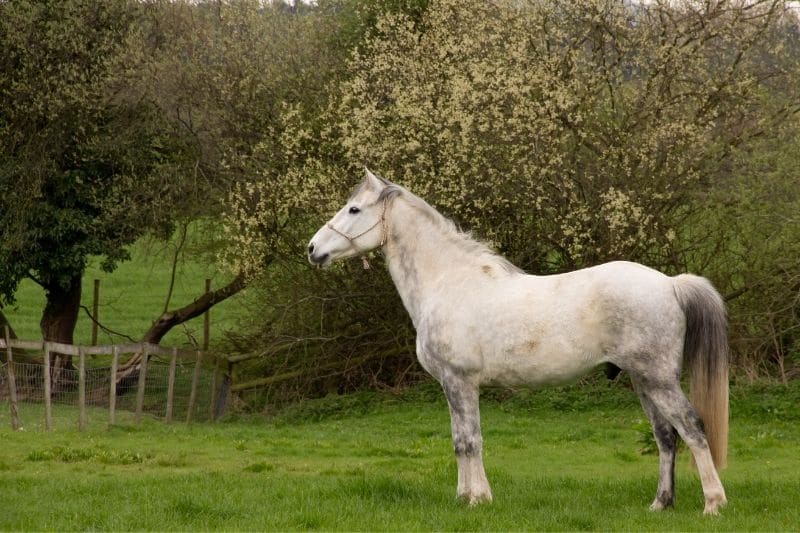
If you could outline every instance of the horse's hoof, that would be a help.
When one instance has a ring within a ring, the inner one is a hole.
[[[650,505],[649,507],[650,511],[660,511],[666,508],[666,507],[663,503],[658,500],[654,500]]]
[[[656,497],[651,504],[649,508],[652,511],[660,511],[673,506],[673,500],[672,496],[665,493],[662,497]]]
[[[713,506],[706,505],[704,509],[703,514],[707,516],[718,516],[719,514],[719,510],[718,506]]]
[[[490,492],[483,493],[467,494],[459,494],[458,499],[466,503],[471,507],[481,504],[486,503],[492,503],[492,496]]]
[[[703,515],[717,516],[721,507],[725,506],[727,504],[727,500],[724,494],[720,494],[715,496],[707,497],[705,503]]]
[[[483,495],[479,495],[474,497],[469,500],[469,506],[471,507],[483,504],[488,504],[492,502],[492,498],[491,494],[485,494]]]

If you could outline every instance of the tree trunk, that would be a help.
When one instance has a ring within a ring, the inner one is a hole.
[[[71,276],[69,286],[66,290],[58,283],[45,286],[46,302],[40,323],[43,340],[68,344],[72,344],[75,326],[77,322],[81,298],[81,275]],[[70,355],[52,352],[51,357],[51,366],[54,376],[58,376],[63,368],[74,368]]]
[[[2,308],[0,308],[0,333],[2,333],[4,326],[7,326],[9,331],[9,337],[12,339],[17,339],[17,336],[6,316],[2,313]]]
[[[0,307],[0,336],[5,336],[5,327],[9,328],[8,329],[8,335],[9,339],[16,339],[18,338],[10,323],[7,318],[3,313]],[[19,357],[16,348],[13,352],[12,356],[14,360],[18,361]],[[4,359],[3,358],[4,351],[0,351],[0,360]]]

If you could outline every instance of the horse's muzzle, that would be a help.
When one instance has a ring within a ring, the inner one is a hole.
[[[315,254],[315,245],[311,242],[308,247],[308,252],[307,256],[310,263],[319,267],[325,265],[329,259],[330,255],[329,253],[319,254]]]
[[[314,254],[309,254],[308,258],[310,263],[316,266],[324,266],[327,262],[330,255],[326,253],[319,256],[315,256]]]

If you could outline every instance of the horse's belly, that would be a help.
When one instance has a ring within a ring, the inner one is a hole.
[[[534,386],[567,383],[575,380],[604,361],[598,346],[577,346],[561,342],[542,342],[530,341],[521,345],[507,346],[499,350],[491,350],[489,356],[484,358],[484,366],[481,382],[488,385],[525,385]]]

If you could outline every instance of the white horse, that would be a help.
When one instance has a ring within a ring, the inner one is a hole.
[[[727,326],[723,300],[706,279],[688,274],[669,277],[634,262],[613,262],[565,274],[545,276],[528,275],[465,234],[422,199],[366,170],[366,178],[342,209],[314,235],[308,246],[308,260],[319,267],[381,247],[395,285],[417,331],[416,350],[420,364],[441,383],[450,408],[453,443],[458,467],[457,496],[472,504],[493,499],[483,466],[479,413],[479,387],[484,384],[543,385],[568,382],[605,362],[628,372],[653,429],[659,452],[659,478],[656,496],[650,507],[654,511],[673,505],[676,440],[678,433],[692,452],[702,483],[706,514],[716,514],[727,499],[716,468],[724,467],[727,445],[728,399]],[[684,360],[689,368],[693,406],[681,390],[679,379]]]

